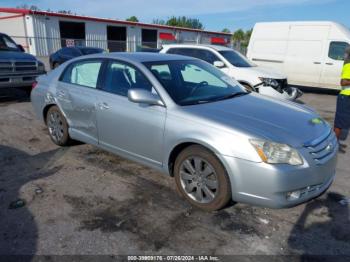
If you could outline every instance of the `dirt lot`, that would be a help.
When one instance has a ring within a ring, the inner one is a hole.
[[[59,148],[50,141],[45,126],[34,117],[31,105],[21,92],[1,91],[0,98],[0,254],[163,254],[214,254],[218,255],[231,254],[350,254],[350,232],[349,207],[340,203],[342,199],[350,197],[350,151],[339,155],[336,181],[327,193],[318,199],[295,208],[283,210],[274,210],[239,204],[233,205],[219,212],[207,213],[192,208],[177,195],[173,179],[160,174],[142,166],[110,154],[88,145],[78,145],[67,148]],[[307,93],[303,96],[302,101],[316,108],[326,120],[332,122],[335,109],[336,96],[332,95]],[[24,199],[27,203],[21,208],[9,209],[9,205],[19,198]],[[349,140],[344,142],[350,150]]]

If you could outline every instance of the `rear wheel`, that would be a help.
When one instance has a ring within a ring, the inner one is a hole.
[[[190,203],[204,210],[209,211],[219,210],[225,206],[231,198],[231,188],[229,179],[225,169],[221,163],[213,153],[203,147],[195,145],[196,146],[190,146],[180,153],[175,162],[174,171],[176,184],[179,191]]]
[[[70,143],[70,139],[68,131],[68,126],[67,122],[65,118],[57,106],[52,106],[48,111],[46,117],[46,122],[51,140],[56,144],[60,146],[66,146]]]

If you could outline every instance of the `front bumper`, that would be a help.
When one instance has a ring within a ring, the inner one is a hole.
[[[39,76],[46,73],[44,72],[36,72],[38,73],[33,73],[17,75],[0,75],[0,88],[15,87],[24,87],[31,86],[38,76]]]
[[[226,168],[230,177],[232,192],[232,198],[234,201],[272,208],[285,208],[295,206],[310,200],[320,195],[328,189],[334,180],[337,160],[337,153],[338,147],[330,157],[328,157],[328,161],[320,165],[304,163],[304,166],[293,166],[281,164],[279,165],[272,165],[264,163],[258,163],[231,157],[223,156],[223,159],[226,164]],[[288,199],[287,194],[295,191],[301,191],[300,198],[296,199]]]

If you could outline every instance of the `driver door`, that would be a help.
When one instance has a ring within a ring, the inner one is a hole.
[[[133,158],[136,158],[142,161],[161,166],[163,157],[163,139],[166,114],[166,108],[161,106],[152,106],[144,104],[139,104],[129,101],[127,96],[128,90],[132,88],[145,89],[155,93],[156,92],[147,78],[135,67],[126,63],[114,60],[109,62],[103,75],[103,80],[100,93],[98,97],[97,112],[97,117],[99,140],[99,144],[103,147],[118,154],[126,155]]]

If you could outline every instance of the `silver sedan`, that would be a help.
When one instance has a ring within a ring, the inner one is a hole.
[[[276,100],[245,91],[238,83],[207,63],[196,59],[174,55],[143,53],[114,53],[86,56],[69,61],[45,76],[40,77],[31,95],[32,103],[37,116],[47,125],[52,142],[64,147],[74,140],[85,142],[159,170],[175,178],[176,185],[184,197],[195,206],[207,210],[216,210],[224,207],[229,200],[276,208],[295,206],[321,194],[329,187],[334,179],[338,144],[330,126],[311,109],[301,105]]]

